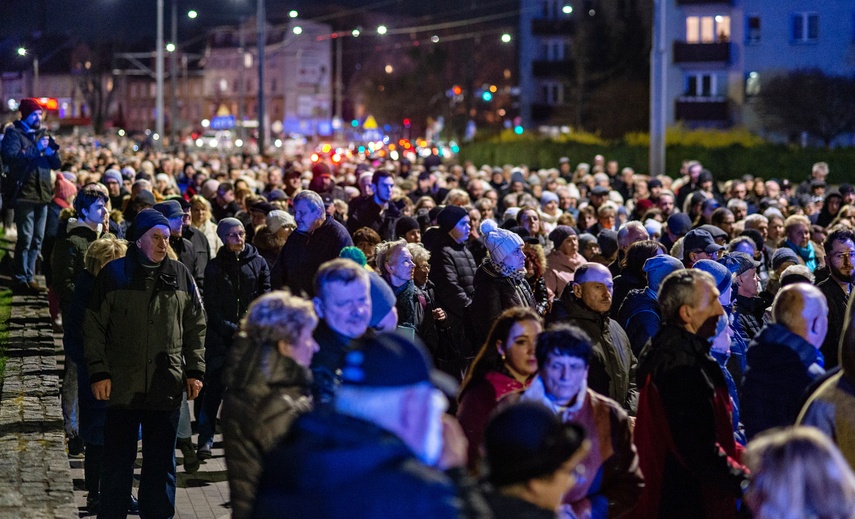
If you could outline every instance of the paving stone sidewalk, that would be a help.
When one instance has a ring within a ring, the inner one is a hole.
[[[0,399],[0,519],[41,518],[69,519],[87,516],[82,458],[68,458],[60,401],[63,361],[61,334],[55,334],[51,327],[46,296],[13,296],[7,366]],[[186,474],[179,464],[175,518],[180,519],[224,519],[229,517],[228,487],[221,443],[223,438],[218,434],[215,439],[212,459],[204,463],[196,474]],[[138,459],[134,486],[138,486],[140,455]],[[178,462],[183,461],[178,450]]]

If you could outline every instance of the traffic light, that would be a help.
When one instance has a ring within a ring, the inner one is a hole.
[[[403,120],[403,124],[405,128],[410,128],[411,126],[411,120],[408,118],[404,118]]]
[[[462,88],[458,85],[454,85],[452,88],[452,90],[453,94],[458,96],[462,94]]]

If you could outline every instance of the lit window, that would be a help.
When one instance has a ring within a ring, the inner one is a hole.
[[[686,42],[691,43],[703,43],[726,42],[730,41],[731,30],[730,17],[725,15],[717,15],[715,16],[703,16],[705,17],[691,16],[686,18]]]

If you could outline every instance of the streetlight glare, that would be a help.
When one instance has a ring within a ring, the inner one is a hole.
[[[360,34],[361,33],[359,29],[353,29],[351,34],[352,34],[353,37],[358,37]]]
[[[27,52],[25,48],[21,47],[20,46],[17,50],[17,54],[20,56],[26,56]]]
[[[289,17],[292,18],[297,18],[298,16],[298,11],[294,10],[291,10],[289,13]]]
[[[165,48],[167,52],[174,52],[176,48],[175,44],[170,42],[169,44],[168,42]]]
[[[571,14],[573,11],[573,7],[570,5],[564,5],[562,9],[562,12],[565,14]]]
[[[431,41],[434,43],[438,43],[440,39],[439,36],[435,35],[431,37]]]
[[[187,14],[188,18],[193,19],[197,18],[198,16],[198,12],[194,10],[190,10]]]
[[[507,33],[503,33],[501,37],[501,41],[504,43],[509,43],[512,39],[511,35]]]
[[[295,26],[294,28],[293,26],[292,32],[297,35],[301,34],[303,31],[303,29],[299,26]]]
[[[377,33],[381,35],[385,35],[387,32],[387,27],[383,25],[380,25],[377,29]]]

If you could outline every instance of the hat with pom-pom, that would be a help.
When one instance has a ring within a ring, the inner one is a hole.
[[[511,231],[499,228],[497,224],[494,220],[488,219],[481,223],[480,230],[485,238],[485,244],[492,260],[496,263],[502,264],[505,258],[523,247],[524,243],[521,237],[517,234]]]

